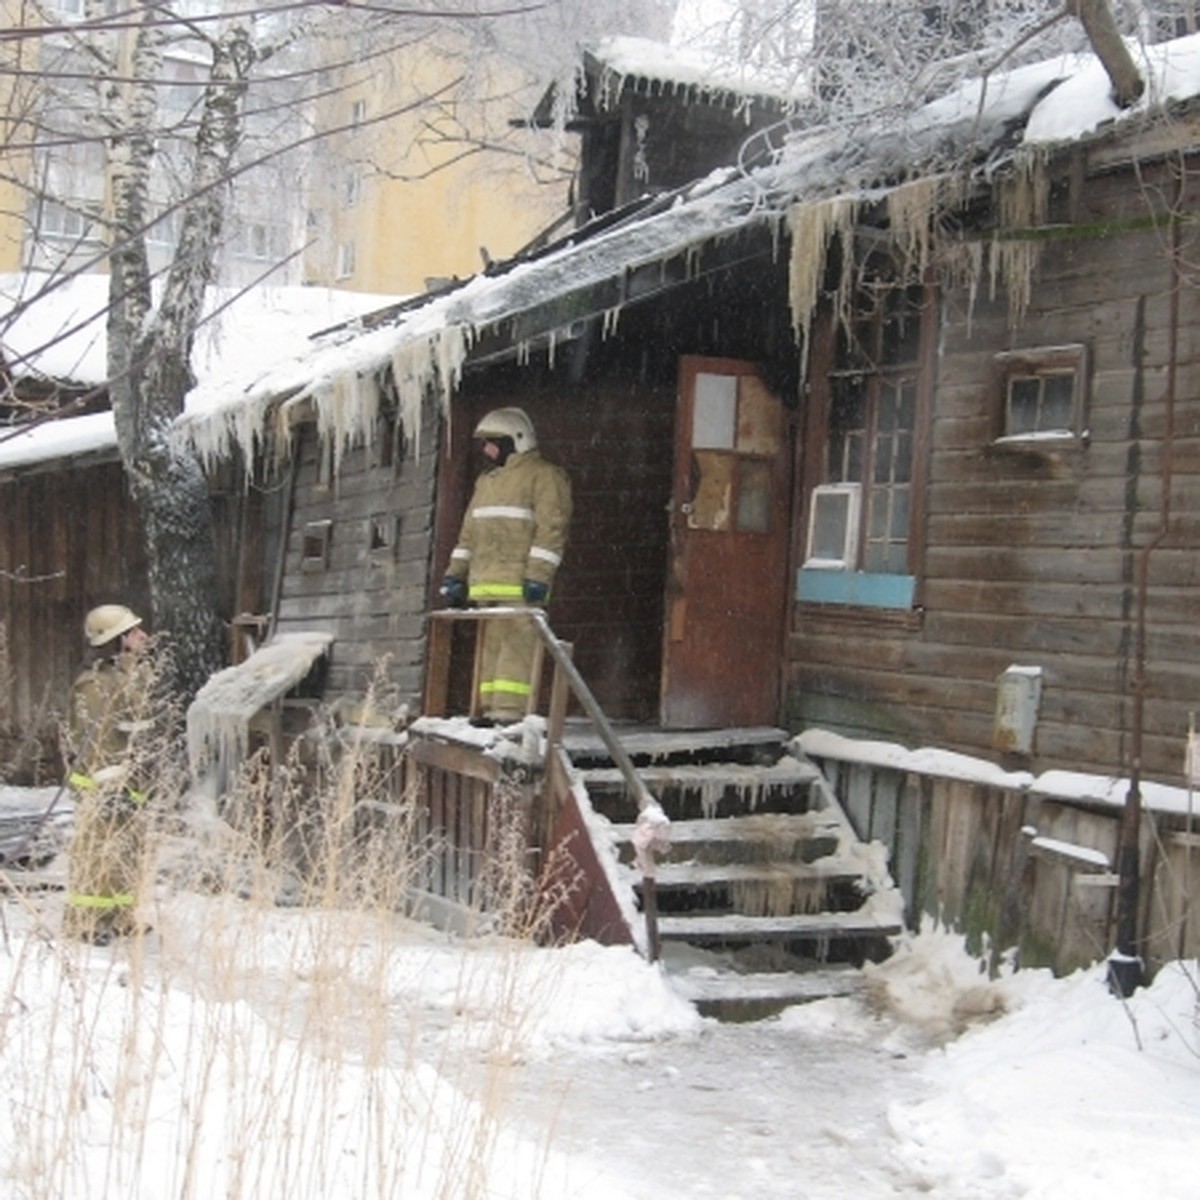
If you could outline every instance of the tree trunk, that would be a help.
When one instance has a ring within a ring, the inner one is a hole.
[[[1120,108],[1128,108],[1139,99],[1146,86],[1120,34],[1108,0],[1068,0],[1068,10],[1078,17],[1113,86],[1113,99]]]
[[[189,361],[207,287],[212,278],[222,228],[230,167],[241,136],[241,107],[254,54],[245,28],[236,26],[211,45],[213,60],[196,138],[191,187],[183,212],[180,236],[158,307],[153,309],[145,239],[149,169],[154,146],[155,84],[160,53],[158,31],[149,18],[138,37],[124,94],[112,93],[110,160],[114,199],[114,228],[108,323],[110,390],[122,461],[142,517],[155,629],[166,636],[177,694],[186,702],[224,661],[213,515],[205,476],[195,452],[171,440],[171,429],[194,382]]]

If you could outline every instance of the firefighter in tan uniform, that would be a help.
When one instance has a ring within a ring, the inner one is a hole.
[[[99,944],[141,931],[134,912],[144,865],[146,813],[140,766],[133,742],[151,725],[155,674],[145,655],[149,640],[139,617],[125,606],[109,604],[92,609],[85,619],[85,637],[95,656],[91,665],[81,672],[71,689],[68,717],[68,780],[76,796],[74,830],[69,849],[68,888],[64,918],[64,934]]]
[[[564,552],[572,510],[571,484],[565,472],[541,457],[534,428],[524,409],[509,406],[489,412],[473,431],[491,465],[478,479],[440,592],[450,606],[544,607]],[[519,721],[526,713],[533,688],[531,678],[536,636],[532,624],[524,620],[497,620],[483,623],[479,700],[485,721],[498,723]]]

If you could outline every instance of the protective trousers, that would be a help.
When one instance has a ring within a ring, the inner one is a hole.
[[[138,926],[134,911],[144,869],[146,815],[143,806],[127,795],[91,790],[76,793],[74,831],[69,849],[68,886],[63,922],[65,935],[99,943],[137,932]]]
[[[515,617],[483,621],[480,668],[479,697],[483,715],[498,721],[509,723],[521,720],[526,715],[533,690],[531,681],[537,636],[531,621]],[[509,600],[504,602],[504,607],[526,607],[521,601]]]

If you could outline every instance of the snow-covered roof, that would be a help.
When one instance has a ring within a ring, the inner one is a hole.
[[[585,55],[599,72],[603,99],[614,100],[624,87],[632,85],[666,94],[679,94],[723,103],[730,99],[769,99],[787,107],[804,98],[789,75],[770,71],[750,62],[730,63],[727,57],[719,57],[698,49],[681,47],[635,36],[615,35],[603,39],[586,48]]]
[[[1132,127],[1168,103],[1200,95],[1200,34],[1159,45],[1132,47],[1148,86],[1139,102],[1125,111],[1113,104],[1108,77],[1092,55],[1066,55],[966,83],[911,114],[901,125],[815,128],[794,134],[775,163],[749,172],[724,169],[647,206],[637,218],[579,232],[539,256],[508,263],[418,307],[410,308],[367,332],[337,331],[301,355],[289,355],[239,379],[208,379],[193,392],[182,430],[207,457],[222,457],[235,442],[249,448],[262,436],[271,409],[281,400],[312,402],[322,432],[346,442],[369,436],[379,398],[375,377],[390,364],[395,370],[408,427],[416,425],[421,397],[432,388],[448,403],[476,337],[508,318],[623,276],[624,272],[691,252],[753,226],[775,223],[843,196],[854,203],[882,199],[908,181],[968,160],[985,173],[1011,157],[1013,142],[1040,148]],[[569,328],[547,331],[550,343],[571,333]],[[617,301],[607,315],[614,325],[620,314]]]
[[[49,462],[59,462],[85,457],[116,455],[116,436],[113,416],[110,411],[52,421],[23,430],[0,426],[0,474],[9,470]]]
[[[310,347],[310,333],[347,322],[396,298],[323,288],[262,286],[244,291],[225,288],[210,288],[206,302],[206,317],[197,334],[191,362],[198,381],[222,387],[251,375],[257,364],[285,353],[301,354]],[[84,274],[56,283],[46,274],[0,274],[0,308],[14,315],[0,322],[0,345],[6,365],[17,377],[34,376],[77,388],[102,385],[107,378],[105,317],[109,282],[107,275]],[[0,471],[87,454],[115,453],[116,435],[111,412],[44,422],[24,432],[0,427]]]

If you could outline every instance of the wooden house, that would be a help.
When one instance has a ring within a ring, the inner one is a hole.
[[[335,330],[315,352],[190,421],[192,437],[214,462],[239,441],[288,426],[288,550],[279,564],[278,624],[327,623],[339,643],[330,682],[351,691],[385,651],[396,655],[395,680],[415,701],[422,691],[424,626],[474,472],[469,430],[487,408],[520,403],[576,486],[577,516],[552,615],[608,713],[673,728],[780,722],[982,755],[1012,767],[1122,773],[1136,754],[1145,777],[1178,783],[1195,680],[1189,438],[1191,293],[1187,284],[1189,175],[1171,189],[1194,133],[1186,100],[1164,121],[1147,111],[1085,134],[1013,150],[1014,129],[1055,103],[1018,79],[1026,94],[989,119],[927,116],[902,151],[892,130],[854,147],[798,144],[774,166],[642,199],[639,212],[497,268],[447,296],[377,313],[368,331]],[[939,163],[969,149],[973,166],[940,174]]]
[[[762,913],[765,882],[727,861],[701,876],[680,865],[675,886],[693,897],[720,879],[719,915],[679,936],[724,944],[739,919],[778,938],[880,935],[895,923],[838,898],[823,924],[805,916],[843,886],[806,872],[812,839],[829,841],[843,880],[847,838],[886,846],[909,925],[928,912],[1065,968],[1111,948],[1129,816],[1141,878],[1139,945],[1157,961],[1197,947],[1184,879],[1195,842],[1182,767],[1198,679],[1196,628],[1189,611],[1199,536],[1195,343],[1200,311],[1189,283],[1198,138],[1193,38],[1149,49],[1147,101],[1121,115],[1098,68],[1042,63],[962,89],[891,127],[842,138],[797,130],[773,158],[646,196],[457,288],[324,333],[308,353],[223,390],[201,389],[181,430],[215,466],[242,454],[259,465],[261,552],[242,556],[261,599],[256,615],[277,635],[328,635],[302,644],[325,659],[324,700],[373,703],[402,738],[420,741],[438,827],[469,840],[483,828],[501,749],[471,758],[451,730],[425,724],[431,695],[465,712],[463,678],[444,671],[437,591],[476,468],[469,433],[488,408],[517,403],[531,415],[546,453],[572,475],[577,511],[548,619],[585,689],[544,695],[554,753],[571,741],[563,713],[601,711],[629,745],[654,732],[637,768],[686,793],[676,834],[701,839],[740,788],[751,810],[769,793],[809,824],[786,866],[788,911]],[[570,762],[548,759],[544,826],[591,829],[575,782],[591,751],[582,737]],[[633,940],[630,913],[608,878],[573,914],[581,929]],[[767,773],[752,784],[679,782],[714,744]],[[636,779],[614,829],[652,809]],[[467,877],[445,865],[431,890],[454,894]],[[758,915],[731,912],[729,896],[751,897]],[[823,768],[819,785],[792,764],[803,760]],[[815,786],[821,805],[795,798]]]

